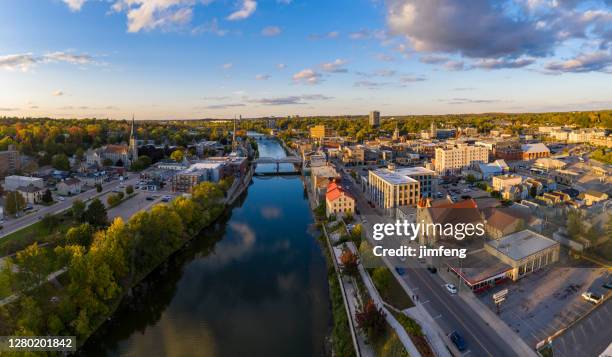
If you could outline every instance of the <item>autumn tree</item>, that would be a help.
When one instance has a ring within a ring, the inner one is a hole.
[[[359,259],[357,255],[351,252],[349,248],[344,248],[340,257],[340,261],[342,266],[342,272],[345,274],[353,277],[357,275],[359,271],[358,269]]]
[[[386,325],[385,314],[382,308],[377,307],[373,300],[369,299],[356,313],[355,315],[359,329],[365,334],[366,334],[371,341],[373,341],[383,333]]]
[[[183,161],[184,155],[183,151],[181,150],[176,150],[172,152],[170,156],[171,159],[177,162],[179,162]]]

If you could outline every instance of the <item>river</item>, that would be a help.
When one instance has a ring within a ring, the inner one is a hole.
[[[313,221],[300,176],[267,176],[253,178],[253,183],[233,207],[215,226],[205,230],[186,247],[172,257],[134,289],[131,297],[124,300],[110,321],[88,340],[80,354],[88,356],[319,356],[325,354],[325,340],[330,328],[331,315],[325,261],[320,247],[313,235],[308,233],[312,227]],[[283,157],[285,152],[276,140],[258,140],[259,152],[262,157]],[[276,165],[259,165],[258,171],[273,171]],[[280,171],[292,169],[290,165],[283,164]]]

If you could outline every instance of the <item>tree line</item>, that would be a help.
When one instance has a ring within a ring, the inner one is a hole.
[[[83,223],[69,229],[63,242],[53,249],[46,249],[35,244],[18,253],[14,259],[7,259],[6,266],[0,274],[6,280],[17,282],[17,274],[29,284],[22,285],[20,299],[6,308],[0,308],[0,319],[6,322],[0,324],[0,331],[7,335],[75,335],[81,344],[112,313],[125,293],[192,237],[214,221],[224,210],[223,198],[226,185],[204,182],[194,188],[191,197],[178,197],[168,204],[157,204],[149,211],[139,211],[126,222],[119,218],[108,224],[102,216],[103,204],[98,201],[91,210],[80,203],[73,209],[73,214],[81,217]],[[68,270],[62,277],[63,288],[59,290],[46,283],[47,271],[64,267]],[[28,289],[23,286],[38,286],[38,288]],[[18,266],[18,273],[13,272],[14,265]]]

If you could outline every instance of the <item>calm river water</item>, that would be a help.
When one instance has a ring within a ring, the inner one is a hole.
[[[85,345],[81,354],[91,356],[319,356],[324,354],[325,339],[330,325],[330,306],[324,257],[316,240],[308,231],[313,221],[300,176],[253,177],[252,185],[230,212],[213,227],[204,231],[186,247],[143,281],[134,291],[133,296],[125,301],[110,321],[101,328]],[[277,141],[259,140],[259,150],[262,157],[283,157],[285,153]],[[276,169],[262,164],[257,171],[268,171]]]

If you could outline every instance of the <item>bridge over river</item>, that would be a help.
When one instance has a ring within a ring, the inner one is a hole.
[[[279,158],[273,157],[259,157],[253,161],[253,165],[264,164],[276,164],[276,169],[274,172],[264,173],[269,175],[271,174],[275,175],[282,174],[299,174],[303,164],[303,161],[301,157],[293,156],[288,156]],[[280,172],[280,164],[293,164],[297,171],[292,173],[290,172]],[[256,172],[256,175],[263,174]]]

